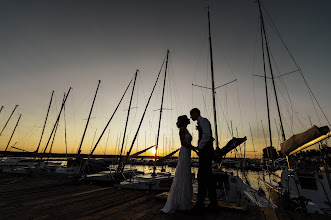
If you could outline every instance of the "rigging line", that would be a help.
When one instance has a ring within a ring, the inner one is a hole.
[[[100,105],[101,105],[101,114],[103,119],[105,116],[105,103],[104,90],[103,86],[101,83],[99,90],[100,90],[99,93],[99,98],[100,96],[99,101],[100,99],[99,104],[97,101],[97,106]],[[97,110],[100,108],[95,109]],[[100,122],[99,123],[100,125]]]
[[[225,90],[225,110],[226,118],[229,119],[228,103],[227,86],[226,85]],[[233,136],[232,121],[231,124],[231,131],[232,131],[231,135],[233,138]]]
[[[257,128],[258,136],[258,143],[259,149],[261,152],[261,148],[260,137],[259,126],[257,112],[256,96],[255,88],[254,79],[252,75],[253,89],[254,98],[255,110],[255,115]]]
[[[270,52],[274,65],[275,65],[277,70],[279,74],[279,77],[281,84],[284,88],[287,96],[289,100],[289,102],[288,102],[286,97],[283,93],[281,89],[278,89],[278,92],[279,90],[282,97],[283,97],[286,104],[288,104],[292,111],[292,114],[289,113],[289,115],[292,115],[291,127],[290,129],[293,134],[293,128],[294,118],[293,116],[296,112],[296,110],[292,102],[292,100],[289,93],[286,85],[281,74],[278,66],[272,54]],[[298,117],[297,118],[300,124],[304,127],[302,123]],[[276,86],[278,87],[277,84]],[[297,116],[296,114],[295,116]],[[288,109],[287,110],[288,112]]]
[[[263,26],[262,17],[261,8],[260,10],[260,24],[261,28],[260,32],[261,36],[261,45],[263,61],[263,65],[265,86],[266,99],[267,107],[268,125],[269,128],[270,146],[272,146],[272,136],[271,132],[270,117],[269,103],[268,90],[267,82],[266,77],[267,73],[266,71],[266,67],[265,48],[264,44],[265,38],[263,38]],[[259,0],[258,3],[260,3]]]
[[[253,149],[255,158],[257,158],[256,153],[254,142],[253,135],[250,122],[249,123],[249,124],[251,136]]]
[[[6,152],[8,147],[9,147],[10,143],[15,132],[19,122],[21,118],[22,114],[19,114],[19,117],[17,122],[12,133],[7,145],[4,151],[5,152]],[[3,158],[3,157],[4,156],[0,157]]]
[[[8,123],[16,109],[17,109],[18,105],[15,105],[15,106],[12,112],[4,126],[0,133],[0,137],[6,127]]]
[[[94,134],[92,141],[90,149],[90,153],[92,150],[93,146],[93,142],[94,142],[97,130],[96,128]]]
[[[281,137],[280,135],[280,132],[277,125],[276,119],[274,118],[276,130],[278,135],[278,140],[277,149],[279,152],[280,148],[279,150]]]
[[[38,128],[42,128],[35,125],[38,125],[42,119],[42,117],[34,124],[33,128],[28,131],[24,136],[20,138],[19,142],[21,143],[20,146],[24,148],[24,147],[28,142],[32,136],[34,136],[38,129]]]
[[[50,149],[48,153],[48,157],[47,158],[46,163],[48,163],[49,159],[51,156],[52,149],[55,139],[56,133],[57,135],[57,130],[59,126],[59,122],[58,124],[57,122],[54,134],[52,140],[50,147]],[[65,98],[65,94],[64,96],[63,100]]]
[[[72,94],[72,104],[73,112],[74,128],[75,140],[77,140],[77,132],[76,125],[76,121],[75,108],[76,110],[75,105],[75,93],[73,89]],[[73,152],[73,148],[72,147],[71,152]],[[78,142],[74,143],[76,144],[77,143],[78,145]]]
[[[108,145],[109,136],[110,132],[110,129],[108,129],[108,134],[106,143],[105,150],[103,152],[104,155],[106,155],[106,153]],[[117,144],[117,143],[116,142],[116,144]],[[115,144],[115,146],[116,146],[116,145]],[[115,147],[115,149],[116,149],[116,148]]]
[[[177,115],[179,115],[178,109],[181,113],[182,111],[181,105],[180,102],[181,104],[178,94],[179,94],[177,88],[178,88],[176,82],[177,81],[175,77],[176,76],[174,70],[172,62],[172,58],[170,57],[169,61],[170,63],[170,67],[172,71],[171,72],[172,74],[171,75],[173,78],[172,83],[173,81],[173,85],[175,96],[175,98],[177,97],[177,101],[176,103],[176,99],[175,100]]]
[[[322,124],[319,116],[317,112],[316,106],[315,105],[313,101],[313,99],[312,102],[312,103],[317,117],[320,125]],[[312,99],[312,95],[313,95],[312,92],[310,92],[308,91],[310,98]],[[329,124],[330,126],[330,123]]]
[[[305,77],[302,70],[299,65],[294,58],[294,57],[285,43],[284,39],[283,38],[277,28],[274,24],[268,12],[264,6],[263,6],[265,11],[267,15],[270,19],[271,23],[274,27],[276,31],[276,33],[281,41],[283,45],[289,54],[292,60],[297,68],[303,79],[307,87],[309,92],[310,92],[313,97],[315,101],[318,105],[321,111],[329,125],[331,128],[331,124],[324,112],[319,103],[317,99],[314,94],[305,78]],[[313,103],[313,100],[312,101]]]
[[[65,139],[66,154],[66,158],[68,159],[68,154],[67,147],[68,149],[67,144],[67,136],[66,121],[66,116],[65,112],[66,110],[64,105],[63,115],[64,117],[64,125]]]
[[[37,131],[38,126],[37,126],[44,117],[41,117],[35,122],[33,127],[37,127],[36,129],[32,129],[27,132],[24,136],[24,137],[21,138],[20,142],[24,142],[20,145],[23,147],[27,144],[31,137],[34,136]],[[54,109],[50,111],[50,113],[54,113],[56,109],[55,107]],[[55,100],[55,106],[57,102]]]
[[[151,95],[150,95],[145,108],[144,112],[142,116],[142,118],[139,124],[137,131],[133,140],[130,148],[127,154],[127,159],[125,160],[127,160],[130,153],[133,147],[138,134],[142,123],[148,106],[151,99],[153,93],[157,84],[158,80],[163,68],[164,63],[165,65],[166,58],[166,56],[163,61],[159,72],[155,83],[152,90]],[[124,170],[124,165],[123,168]]]
[[[142,79],[141,74],[140,73],[138,76],[138,78],[140,81],[140,82],[142,89],[145,103],[146,101],[147,103],[146,99],[147,100],[145,93]],[[150,131],[154,132],[154,129],[152,129],[152,126],[150,118],[151,118],[150,113],[147,112],[148,124],[150,128]],[[154,134],[155,136],[155,133]]]
[[[130,82],[125,91],[120,100],[111,117],[107,123],[99,138],[96,143],[90,154],[88,158],[89,159],[91,155],[92,155],[99,143],[106,130],[115,114],[119,107],[125,95],[133,80],[133,77]],[[86,163],[88,161],[87,159]]]
[[[206,103],[206,99],[202,90],[201,88],[202,97],[204,106],[205,113],[206,112],[207,113]]]
[[[208,39],[206,36],[208,35],[204,32],[204,36],[203,38],[204,40],[202,41],[205,41],[205,44],[204,43],[201,45],[199,54],[198,61],[195,67],[194,75],[192,81],[192,85],[195,80],[195,78],[197,74],[197,70],[201,59],[202,53],[203,48],[207,46],[206,45],[208,45],[207,41],[208,42],[207,38]]]
[[[273,71],[271,60],[270,58],[269,45],[268,39],[266,33],[263,17],[261,8],[260,4],[260,0],[258,0],[260,14],[261,20],[261,31],[263,35],[262,35],[264,38],[264,45],[266,52],[268,63],[270,74],[271,74],[272,82],[273,89],[275,101],[276,101],[277,111],[280,123],[280,128],[283,140],[284,142],[286,139],[285,134],[283,126],[282,118],[280,110],[280,108],[277,95],[277,91],[275,87],[275,85]],[[270,126],[270,117],[269,120],[269,128],[271,131]],[[265,79],[266,81],[266,78]]]
[[[153,174],[151,175],[155,176],[156,175],[155,170],[156,172],[156,163],[158,150],[159,140],[160,130],[163,108],[164,98],[164,94],[166,82],[166,78],[168,69],[167,70],[168,64],[169,50],[167,50],[166,62],[165,69],[164,79],[162,93],[161,104],[159,117],[158,130],[156,143],[155,150],[155,156],[154,161]]]
[[[137,75],[139,70],[137,70],[134,77],[134,81],[133,83],[131,95],[128,109],[126,120],[124,131],[123,137],[121,150],[119,156],[120,161],[121,159],[122,153],[125,142],[126,136],[126,132],[129,118],[131,109],[132,100],[134,93],[136,81]]]
[[[92,104],[88,117],[85,128],[83,134],[81,141],[78,148],[77,157],[80,155],[81,151],[81,149],[84,139],[88,126],[90,120],[94,105],[97,95],[101,81],[99,80],[98,79],[98,84],[93,100]]]
[[[59,122],[63,108],[65,104],[65,102],[66,102],[71,90],[73,89],[70,87],[62,103],[61,108],[56,120],[55,125],[54,125],[50,136],[44,149],[42,155],[41,153],[40,158],[41,160],[46,151],[50,140],[54,132],[55,128]]]
[[[261,152],[260,134],[259,130],[259,126],[257,114],[257,110],[256,95],[254,80],[253,74],[255,67],[256,59],[256,55],[258,46],[259,32],[259,22],[260,21],[256,22],[256,29],[255,40],[255,44],[253,58],[251,73],[252,77],[253,87],[254,100],[255,112],[256,123],[257,127],[258,141],[259,151]]]
[[[227,122],[227,118],[225,114],[224,109],[223,109],[221,104],[218,105],[220,106],[224,119],[225,117],[225,120],[228,130],[232,137],[233,138],[234,137],[229,125],[228,120]],[[219,99],[219,96],[216,94],[218,93],[215,94],[219,104],[220,103],[221,103]]]
[[[49,149],[47,160],[46,160],[47,162],[47,164],[51,155],[52,148],[55,140],[55,138],[59,124],[59,120],[58,123],[56,125],[54,133],[50,147],[50,151]],[[64,93],[62,100],[62,103],[64,103],[66,98],[66,94]],[[65,110],[65,104],[63,107],[63,110]]]
[[[173,86],[171,90],[172,91],[175,98],[174,99],[174,103],[176,110],[176,115],[179,115],[179,113],[178,109],[180,109],[180,112],[182,112],[181,109],[179,102],[178,101],[178,106],[177,104],[177,100],[179,101],[179,99],[178,94],[176,88],[176,83],[175,76],[173,68],[172,61],[173,60],[169,59],[170,61],[170,70],[169,72],[170,82],[172,82],[172,86]],[[170,116],[171,120],[176,119],[174,118],[173,111],[171,111]],[[169,151],[171,152],[170,146],[171,147],[170,141],[171,143],[170,136],[169,138]],[[171,131],[173,134],[173,128],[171,125]],[[171,108],[171,110],[173,106],[171,101]],[[172,138],[173,136],[173,135],[171,136]],[[171,96],[172,98],[172,93]]]
[[[236,80],[237,95],[239,107],[240,117],[241,123],[242,135],[244,135],[243,122],[242,117],[242,113],[240,101],[239,92],[237,81]]]
[[[291,124],[290,129],[292,134],[294,133],[293,130],[293,122],[299,129],[299,127],[294,120],[294,118],[293,116],[295,116],[303,129],[305,129],[305,127],[301,121],[297,114],[298,114],[293,104],[292,105],[292,100],[289,94],[288,90],[282,77],[283,76],[280,76],[280,80],[281,84],[285,89],[287,96],[289,100],[289,102],[286,97],[283,93],[281,89],[280,89],[278,85],[275,86],[278,87],[278,91],[280,92],[282,98],[284,99],[285,103],[286,104],[289,106],[292,111],[292,114],[291,114],[290,114],[288,109],[286,109],[288,112],[290,116],[291,120]],[[278,72],[279,74],[279,69],[272,55],[271,56]],[[284,106],[286,107],[286,105]],[[291,116],[292,115],[292,118]]]
[[[130,129],[126,137],[125,145],[124,149],[124,153],[126,151],[128,144],[129,137],[131,136],[132,132],[135,122],[137,114],[138,110],[137,112],[137,107],[135,108],[136,107],[131,107],[131,109],[135,109],[135,111],[131,124]],[[135,97],[132,97],[132,102],[134,103],[136,100],[135,106],[138,106],[138,98],[139,88],[137,85],[135,90],[136,90],[135,94],[136,98],[135,96],[136,99],[133,98]],[[138,141],[138,136],[137,138],[137,143]]]
[[[266,137],[264,128],[262,119],[261,122],[264,138],[265,142],[265,146],[267,147],[268,146],[267,142],[267,138]]]
[[[43,128],[39,142],[36,150],[35,151],[37,154],[42,140],[42,139],[46,125],[47,119],[48,119],[49,111],[51,107],[52,99],[53,99],[54,91],[52,91],[52,93],[50,101],[47,112],[45,120],[43,127]]]

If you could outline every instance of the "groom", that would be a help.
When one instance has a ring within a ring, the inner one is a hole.
[[[199,157],[198,182],[198,190],[197,201],[194,208],[195,209],[201,210],[205,208],[204,202],[208,190],[208,195],[210,202],[206,209],[215,210],[218,208],[218,203],[216,197],[216,183],[214,180],[212,170],[212,159],[214,151],[213,144],[213,140],[212,134],[211,125],[208,119],[201,117],[199,109],[193,108],[190,112],[191,118],[193,121],[197,121],[197,129],[199,133],[198,145],[195,149]]]

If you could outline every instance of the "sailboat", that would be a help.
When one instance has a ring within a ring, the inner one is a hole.
[[[213,174],[216,181],[216,188],[217,198],[220,200],[225,200],[235,202],[241,202],[246,204],[251,205],[262,207],[270,207],[275,208],[276,206],[267,198],[262,190],[257,190],[253,189],[250,185],[246,184],[239,176],[235,176],[230,172],[226,172],[222,170],[217,166],[217,168],[213,170]],[[214,74],[212,46],[211,31],[210,12],[208,6],[208,20],[209,40],[210,60],[212,91],[213,106],[214,126],[214,130],[216,146],[216,158],[215,162],[221,162],[225,158],[226,154],[235,149],[247,140],[246,136],[242,138],[233,137],[224,147],[220,148],[217,127],[217,116],[215,96]]]
[[[130,177],[136,173],[142,173],[138,171],[130,169],[123,170],[122,174],[116,171],[118,170],[112,168],[109,166],[107,170],[104,170],[100,172],[95,172],[91,174],[85,175],[84,176],[84,172],[86,174],[85,170],[88,166],[88,165],[91,161],[90,159],[97,147],[106,130],[114,116],[131,84],[134,79],[134,82],[132,87],[132,91],[128,111],[126,123],[125,130],[126,133],[127,123],[129,118],[131,107],[131,103],[135,86],[136,78],[137,78],[138,70],[137,70],[135,74],[133,79],[131,80],[126,89],[112,115],[105,127],[98,140],[88,156],[88,157],[84,162],[80,164],[79,171],[77,176],[82,178],[83,181],[91,183],[94,183],[106,185],[113,185],[118,182]],[[118,158],[117,158],[115,162],[117,164],[119,163]],[[125,139],[123,137],[123,144],[124,146],[124,141]],[[121,156],[120,154],[119,158],[121,161]]]
[[[326,162],[324,166],[317,169],[311,166],[302,167],[299,163],[292,165],[288,157],[294,154],[309,147],[320,143],[324,140],[331,137],[331,133],[328,126],[321,127],[313,126],[311,128],[301,133],[297,134],[286,140],[281,145],[281,152],[285,155],[288,162],[288,169],[278,170],[270,172],[263,177],[266,185],[271,191],[271,195],[273,200],[283,206],[284,209],[292,209],[301,211],[303,213],[326,214],[331,215],[331,176],[329,171],[329,167]]]
[[[169,190],[171,185],[172,179],[169,179],[170,173],[155,173],[156,167],[156,162],[157,154],[155,154],[154,165],[154,170],[153,175],[145,174],[145,176],[141,176],[144,172],[129,168],[129,169],[124,167],[129,163],[131,159],[143,153],[152,148],[157,148],[158,140],[156,144],[149,147],[141,151],[135,153],[131,155],[132,150],[136,140],[147,109],[156,86],[161,74],[165,62],[166,60],[166,66],[164,82],[163,91],[163,95],[164,93],[165,83],[167,68],[169,52],[168,50],[166,58],[163,62],[155,83],[149,98],[147,102],[146,106],[137,130],[132,142],[129,150],[123,158],[122,154],[125,138],[126,128],[128,123],[134,89],[133,85],[130,101],[123,138],[122,147],[120,154],[117,161],[117,169],[111,169],[108,171],[88,175],[84,177],[85,181],[105,184],[112,185],[117,184],[116,186],[120,188],[126,188],[137,189],[134,183],[138,182],[139,186],[143,185],[141,180],[143,177],[144,182],[148,182],[149,187],[142,187],[142,189],[150,190],[154,190],[155,187],[150,187],[153,185],[160,185],[158,184],[152,184],[151,182],[160,180],[159,176],[167,176],[167,181],[166,179],[167,184],[162,183],[161,186],[166,185],[167,186],[160,189],[158,187],[157,190]],[[160,124],[162,113],[162,104],[161,105],[161,110],[159,122],[159,131],[160,129]],[[138,71],[137,71],[134,78],[134,86],[135,83]],[[97,143],[94,148],[91,153],[96,149]],[[163,97],[161,102],[163,103]]]
[[[267,188],[271,189],[270,193],[273,200],[279,206],[283,206],[281,208],[298,210],[305,213],[331,214],[331,186],[330,175],[327,169],[324,173],[320,170],[313,170],[308,167],[304,168],[300,168],[299,163],[292,164],[291,161],[290,156],[312,145],[320,143],[331,136],[330,130],[328,126],[321,127],[313,126],[309,129],[299,134],[294,135],[290,138],[286,139],[279,105],[277,96],[277,92],[275,84],[268,41],[265,28],[261,5],[261,0],[258,0],[259,11],[260,15],[261,32],[264,68],[264,77],[266,89],[267,106],[270,146],[265,150],[267,151],[272,148],[272,141],[270,119],[270,115],[268,95],[267,85],[266,64],[267,62],[270,72],[277,109],[282,139],[281,148],[281,152],[286,157],[273,162],[278,162],[281,160],[287,161],[287,168],[282,170],[277,170],[273,172],[268,171],[268,173],[263,178]],[[325,164],[325,168],[329,167]]]
[[[161,126],[163,108],[164,94],[166,82],[167,72],[168,68],[169,50],[167,52],[165,66],[165,70],[163,84],[162,96],[160,109],[160,113],[158,127],[158,131],[156,139],[155,150],[154,164],[152,173],[147,173],[140,175],[135,175],[115,185],[116,187],[124,189],[146,190],[165,191],[169,191],[173,180],[173,175],[169,172],[162,171],[160,172],[156,172],[157,158],[158,149],[159,143],[159,138]],[[123,167],[119,167],[119,171],[122,171],[126,163],[129,159],[131,150],[134,142],[133,142],[129,151],[128,150],[127,156],[124,162],[124,166]],[[156,82],[153,89],[153,91],[157,82]],[[149,102],[148,102],[146,106],[147,107]],[[140,130],[138,129],[137,133]]]

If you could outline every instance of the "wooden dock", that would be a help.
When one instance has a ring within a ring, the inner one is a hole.
[[[314,219],[309,217],[299,218],[283,214],[279,216],[275,211],[269,208],[260,209],[262,208],[248,206],[241,204],[223,202],[219,202],[220,208],[218,212],[205,212],[200,215],[193,214],[189,212],[177,212],[173,214],[165,214],[160,211],[165,202],[160,193],[129,190],[123,190],[110,187],[90,185],[80,183],[74,184],[67,181],[54,180],[43,178],[35,178],[4,174],[0,174],[0,219],[114,219],[155,219],[159,220],[168,219],[229,219],[233,220],[242,219],[250,219],[254,220],[267,219]]]

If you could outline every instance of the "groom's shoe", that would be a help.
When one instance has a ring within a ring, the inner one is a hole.
[[[210,203],[210,204],[206,206],[206,209],[209,211],[217,211],[219,209],[218,202],[214,202]]]
[[[196,203],[192,209],[192,212],[196,214],[203,213],[203,212],[205,209],[205,204],[200,202],[196,202]]]

